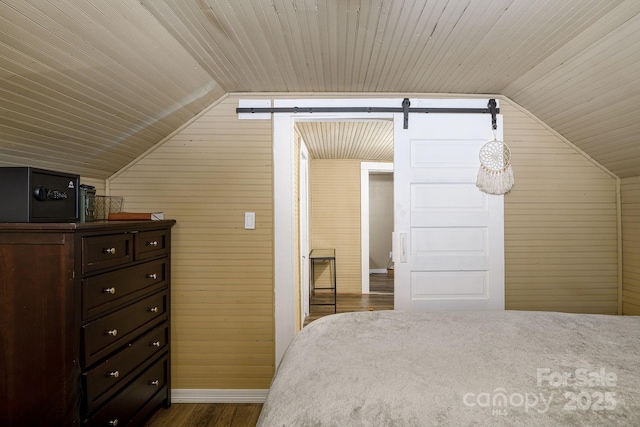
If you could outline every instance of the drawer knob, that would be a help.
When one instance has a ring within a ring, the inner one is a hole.
[[[116,254],[116,248],[114,247],[110,247],[112,248],[106,248],[104,249],[104,253],[113,255]]]
[[[156,241],[147,241],[147,245],[150,246],[156,247],[158,246],[158,242]]]
[[[157,279],[157,274],[155,273],[150,273],[152,274],[147,274],[147,276],[146,277],[150,279]]]
[[[105,331],[105,335],[109,335],[114,337],[117,336],[118,331],[116,330],[118,329],[115,329],[111,330]]]
[[[114,378],[118,378],[120,374],[119,375],[119,371],[115,370],[117,371],[110,372],[106,374],[108,375],[106,376]]]
[[[159,380],[152,380],[154,381],[150,381],[149,384],[150,385],[155,386],[159,386],[159,382],[160,384]]]
[[[152,341],[151,346],[156,347],[160,347],[161,344],[160,341],[156,341],[154,342],[153,343]]]
[[[153,313],[157,313],[159,310],[159,309],[156,305],[155,307],[149,308],[149,311]]]
[[[111,420],[107,423],[111,426],[118,426],[119,423],[118,419],[113,419],[115,420]]]
[[[103,293],[111,294],[112,295],[116,293],[116,289],[115,287],[111,287],[109,288],[105,288],[103,289]]]

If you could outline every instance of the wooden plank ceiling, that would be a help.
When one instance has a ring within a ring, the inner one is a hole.
[[[307,122],[297,122],[296,127],[306,144],[311,159],[354,159],[383,162],[393,162],[393,121],[371,120],[369,121],[356,121],[346,122],[342,121],[320,122],[313,121]]]
[[[106,178],[133,160],[227,92],[373,92],[387,94],[447,93],[464,94],[503,94],[520,104],[620,177],[640,176],[640,4],[639,0],[398,0],[110,0],[98,1],[62,0],[1,0],[0,5],[0,165],[23,164],[69,171],[95,178]],[[346,130],[333,123],[331,131],[317,125],[305,139],[342,132],[351,135],[367,131],[360,129]]]

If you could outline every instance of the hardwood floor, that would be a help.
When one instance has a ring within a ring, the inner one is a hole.
[[[337,313],[380,310],[393,310],[394,306],[393,281],[393,276],[384,274],[372,274],[370,277],[370,289],[373,293],[363,295],[359,294],[338,294],[337,299]],[[305,326],[311,322],[319,318],[327,315],[334,314],[333,306],[322,306],[312,305],[310,308],[310,313],[304,323]],[[317,296],[317,302],[330,302],[332,297],[327,295],[325,296]]]
[[[184,403],[180,404],[174,404],[168,409],[162,408],[155,412],[149,420],[144,425],[144,427],[255,427],[262,407],[261,403],[246,403],[242,404],[234,403],[206,404],[191,404]]]
[[[144,427],[255,427],[262,407],[261,403],[252,403],[242,404],[238,403],[196,404],[174,404],[169,409],[161,408],[145,423]],[[373,293],[366,295],[338,294],[337,299],[337,313],[362,311],[385,310],[392,310],[394,302],[393,287],[393,275],[379,274],[373,274],[370,278],[370,289]],[[333,313],[333,306],[312,306],[310,315],[305,321],[305,326],[314,320]]]
[[[394,294],[394,274],[370,274],[370,292],[375,293]]]

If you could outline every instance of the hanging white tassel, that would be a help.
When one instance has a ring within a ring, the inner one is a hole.
[[[478,173],[476,186],[482,191],[489,194],[500,195],[509,192],[515,183],[513,171],[510,163],[507,167],[500,171],[493,171],[481,165]]]

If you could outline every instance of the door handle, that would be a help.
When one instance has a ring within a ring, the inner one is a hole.
[[[407,263],[408,258],[407,251],[407,233],[399,233],[400,255],[400,262],[403,263]]]
[[[401,232],[392,232],[392,251],[393,255],[392,259],[394,263],[408,263],[407,233]]]

